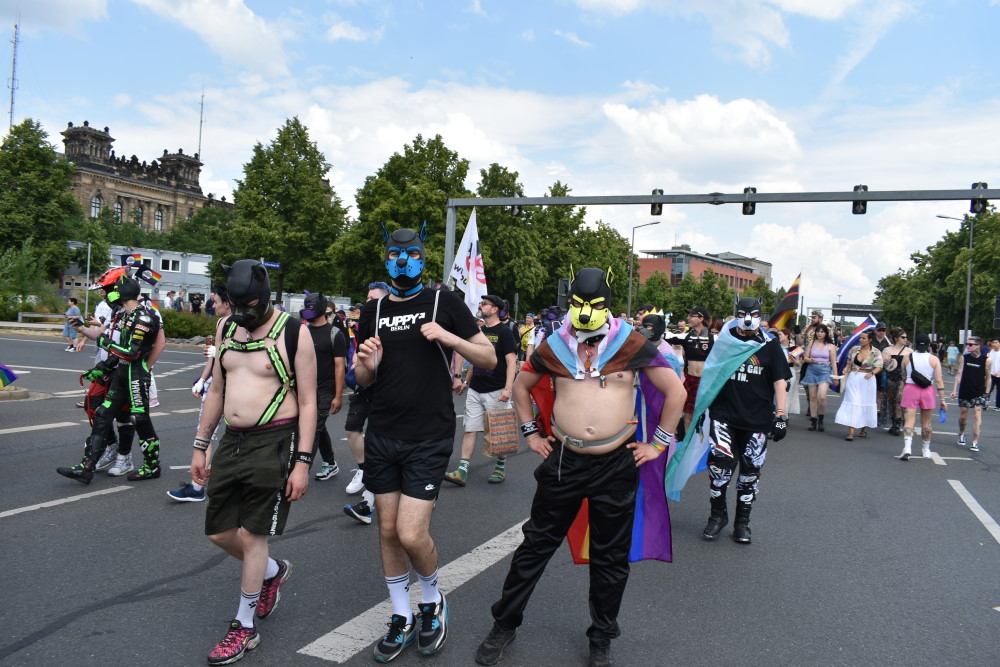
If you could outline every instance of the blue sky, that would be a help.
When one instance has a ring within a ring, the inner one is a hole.
[[[658,186],[668,193],[739,192],[749,184],[764,192],[847,190],[861,182],[873,189],[965,189],[978,180],[1000,185],[1000,52],[994,32],[1000,24],[1000,0],[533,0],[384,1],[370,0],[0,0],[5,77],[9,76],[12,25],[21,19],[15,116],[39,119],[58,146],[67,121],[110,127],[118,153],[152,161],[166,149],[197,150],[200,96],[205,95],[202,186],[206,192],[229,195],[255,142],[268,142],[288,116],[298,115],[333,166],[329,178],[347,204],[364,180],[417,135],[441,134],[449,147],[471,161],[469,187],[492,161],[519,172],[527,196],[540,196],[558,179],[579,195],[643,194]],[[636,250],[686,243],[701,252],[735,251],[773,262],[774,285],[788,285],[800,270],[807,307],[871,301],[877,278],[894,271],[956,223],[935,218],[936,213],[962,217],[968,202],[870,204],[867,216],[852,216],[846,204],[760,205],[754,217],[743,217],[735,206],[667,207],[659,225],[636,231]],[[651,221],[647,207],[598,207],[588,211],[630,238],[633,226]]]

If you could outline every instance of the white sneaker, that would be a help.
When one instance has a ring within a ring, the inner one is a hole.
[[[117,445],[114,444],[106,448],[96,465],[96,470],[101,471],[110,467],[115,462],[117,455]]]
[[[315,475],[315,479],[320,480],[328,480],[340,473],[338,464],[335,461],[332,465],[325,462],[323,462],[321,468]]]
[[[346,492],[351,495],[356,494],[364,490],[363,475],[363,470],[357,469],[353,469],[354,474],[351,481],[346,488]]]
[[[966,444],[966,439],[964,434],[960,434],[958,437],[957,441],[957,445],[959,446],[963,446],[963,448]]]
[[[108,476],[122,476],[134,470],[131,453],[127,455],[118,455],[114,464],[108,471]]]
[[[971,453],[972,452],[978,452],[980,451],[979,442],[974,440],[970,448]]]
[[[932,454],[930,448],[930,443],[924,443],[922,449],[922,456],[925,458],[931,458]]]

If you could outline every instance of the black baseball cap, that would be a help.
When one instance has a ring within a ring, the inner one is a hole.
[[[498,308],[502,310],[506,308],[506,301],[501,297],[497,295],[489,295],[489,294],[482,297],[482,300],[488,301]]]
[[[881,322],[881,321],[876,324],[875,329],[878,330],[886,330],[888,325],[884,322]]]
[[[696,314],[700,316],[706,320],[711,319],[708,311],[705,307],[701,306],[697,306],[693,308],[686,311],[689,314]]]

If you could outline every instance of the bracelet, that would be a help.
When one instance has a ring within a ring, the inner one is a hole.
[[[528,437],[535,434],[538,434],[540,431],[536,422],[534,421],[528,421],[521,424],[520,426],[523,437],[527,438]]]
[[[776,409],[774,412],[775,415],[782,414],[786,414],[786,411],[783,409]]]
[[[207,451],[208,447],[208,442],[203,442],[199,439],[195,439],[195,441],[193,444],[193,449],[200,451]]]
[[[313,461],[313,457],[311,453],[307,452],[297,451],[294,461],[296,463],[302,462],[308,464],[306,465],[311,465]]]
[[[674,436],[674,434],[667,432],[661,427],[658,425],[654,432],[651,444],[662,451],[669,447],[670,443]]]
[[[663,445],[659,443],[654,441],[647,443],[648,445],[661,452],[665,451],[667,448]]]

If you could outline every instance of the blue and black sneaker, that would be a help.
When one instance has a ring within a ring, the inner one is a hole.
[[[407,647],[413,643],[415,637],[414,624],[401,615],[393,614],[387,632],[374,648],[374,659],[381,663],[388,663],[397,657]]]
[[[420,652],[424,655],[431,655],[441,650],[447,637],[448,614],[449,610],[444,593],[442,591],[440,603],[422,603],[418,605],[420,621],[420,628],[417,639]]]

